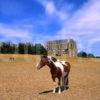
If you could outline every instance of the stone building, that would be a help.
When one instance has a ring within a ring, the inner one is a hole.
[[[65,54],[69,56],[70,57],[76,57],[77,55],[77,47],[76,42],[72,39],[63,39],[65,40],[60,40],[48,41],[46,44],[46,48],[47,50],[49,55],[65,55]]]

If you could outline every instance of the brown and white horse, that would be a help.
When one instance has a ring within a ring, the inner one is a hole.
[[[60,61],[53,57],[47,56],[41,56],[41,60],[40,61],[37,65],[37,69],[39,69],[46,65],[50,68],[51,75],[54,83],[54,86],[53,93],[57,92],[56,91],[56,77],[58,80],[58,92],[60,95],[61,91],[61,78],[62,80],[62,84],[64,87],[64,89],[66,89],[68,84],[68,77],[70,70],[70,64],[68,62],[64,61]]]

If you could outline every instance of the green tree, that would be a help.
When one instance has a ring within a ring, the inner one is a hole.
[[[44,48],[45,47],[40,44],[35,44],[33,48],[33,52],[34,54],[38,54],[47,55],[47,50]]]
[[[90,53],[86,56],[90,58],[94,58],[95,56],[91,53]]]
[[[87,53],[83,51],[80,52],[76,55],[79,57],[87,57]]]
[[[11,54],[17,53],[22,54],[38,54],[47,55],[47,51],[44,47],[44,46],[40,44],[36,44],[34,45],[31,43],[23,43],[13,44],[10,42],[4,42],[0,43],[0,53],[6,54],[10,53]]]
[[[19,54],[24,54],[25,52],[25,44],[23,43],[19,43],[18,46],[18,50]]]
[[[9,54],[13,52],[12,51],[11,42],[2,42],[1,45],[1,53],[5,54]]]
[[[34,47],[32,43],[26,43],[26,45],[28,52],[26,53],[30,54],[33,54],[33,49]]]

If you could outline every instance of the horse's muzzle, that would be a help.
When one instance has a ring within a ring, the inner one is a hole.
[[[37,70],[39,70],[40,69],[39,65],[36,66]]]
[[[38,70],[41,68],[37,67],[37,71]]]

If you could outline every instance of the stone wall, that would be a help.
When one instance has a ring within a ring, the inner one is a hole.
[[[46,43],[46,48],[47,50],[49,55],[68,55],[70,57],[76,57],[77,55],[77,47],[76,42],[72,39],[67,39],[63,40],[59,40],[49,41]]]

